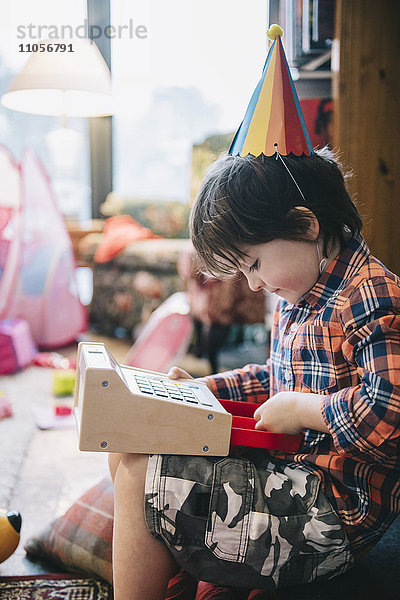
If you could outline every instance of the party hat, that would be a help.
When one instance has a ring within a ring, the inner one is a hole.
[[[260,81],[254,91],[243,120],[233,140],[228,154],[244,156],[248,154],[272,156],[278,152],[285,156],[292,153],[298,156],[302,154],[310,155],[313,151],[310,139],[284,51],[281,40],[283,31],[279,25],[272,25],[266,34],[273,42],[269,50]]]

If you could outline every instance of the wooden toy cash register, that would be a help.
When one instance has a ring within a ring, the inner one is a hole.
[[[252,417],[257,404],[233,401],[217,400],[205,383],[189,379],[171,380],[164,374],[118,364],[102,343],[81,342],[78,349],[74,410],[81,450],[132,453],[146,453],[224,456],[228,455],[231,444],[289,451],[294,452],[299,448],[302,436],[277,434],[254,429],[255,421]]]

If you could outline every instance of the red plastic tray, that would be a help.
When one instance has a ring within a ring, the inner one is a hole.
[[[256,421],[253,417],[255,410],[260,406],[259,404],[228,400],[219,400],[220,404],[233,416],[232,422],[231,439],[231,444],[236,445],[269,449],[291,452],[296,452],[300,448],[303,438],[302,434],[297,435],[274,433],[262,430],[255,430]]]

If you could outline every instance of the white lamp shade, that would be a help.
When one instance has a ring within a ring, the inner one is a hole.
[[[46,50],[42,52],[32,52],[30,57],[22,69],[13,80],[8,90],[0,99],[3,106],[19,111],[37,114],[58,116],[63,115],[73,117],[105,116],[112,114],[111,95],[111,77],[109,69],[95,43],[91,43],[87,40],[48,40],[37,43],[43,43]],[[61,43],[72,46],[74,52],[48,52],[48,45],[54,46]]]

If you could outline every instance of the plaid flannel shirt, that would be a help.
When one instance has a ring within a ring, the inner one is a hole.
[[[400,280],[371,255],[361,235],[357,235],[350,239],[343,251],[329,266],[311,290],[294,305],[281,300],[275,313],[271,339],[271,353],[266,365],[249,364],[242,368],[215,375],[210,378],[215,394],[218,398],[261,403],[280,391],[311,392],[321,394],[321,411],[331,434],[306,429],[303,446],[296,455],[273,451],[274,456],[309,468],[320,476],[322,488],[345,527],[355,554],[364,553],[376,543],[400,511]]]

